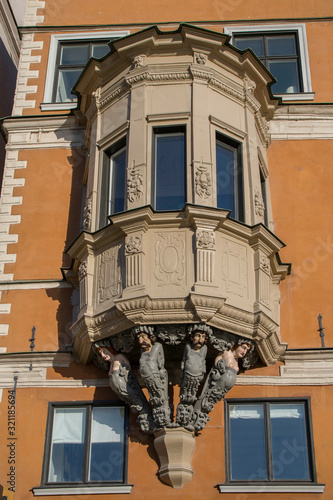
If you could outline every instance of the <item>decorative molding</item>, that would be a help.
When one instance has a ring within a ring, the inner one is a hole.
[[[78,122],[75,116],[62,115],[49,117],[45,117],[42,115],[37,117],[7,118],[3,121],[3,126],[7,136],[7,151],[20,149],[63,148],[74,149],[84,147],[84,135],[85,129]]]
[[[99,258],[98,283],[98,303],[102,303],[111,299],[112,298],[120,296],[122,289],[122,284],[121,271],[122,267],[119,261],[120,257],[120,244],[112,247],[102,253]]]
[[[19,290],[41,290],[45,289],[66,288],[72,288],[71,284],[65,281],[59,280],[31,280],[33,281],[25,280],[14,280],[9,282],[1,283],[0,281],[0,291]]]
[[[185,274],[185,257],[186,253],[185,248],[185,233],[183,232],[174,233],[168,232],[165,232],[157,234],[158,238],[155,244],[155,264],[154,275],[158,282],[158,286],[171,285],[175,285],[180,286],[184,280]]]
[[[308,140],[315,139],[319,140],[324,139],[329,140],[333,139],[333,105],[316,106],[312,105],[296,106],[290,105],[279,108],[269,126],[272,140]]]
[[[237,140],[241,140],[242,141],[246,138],[247,134],[246,132],[239,129],[211,115],[209,117],[210,123],[216,126],[221,129],[225,130],[228,134],[234,136]]]

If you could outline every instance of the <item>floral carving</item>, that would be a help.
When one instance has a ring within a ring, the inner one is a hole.
[[[83,280],[87,274],[87,262],[85,261],[81,263],[78,269],[78,277],[79,281]]]
[[[206,249],[210,249],[214,248],[215,244],[215,237],[213,232],[204,230],[202,231],[198,231],[196,236],[197,246],[200,248]]]
[[[125,251],[126,255],[131,255],[140,252],[142,248],[142,241],[140,236],[131,236],[126,239],[125,247]]]
[[[91,230],[92,210],[92,193],[90,193],[87,197],[85,201],[85,204],[83,212],[83,229],[87,231]]]
[[[184,326],[179,326],[167,325],[162,327],[157,327],[157,336],[162,340],[165,345],[175,346],[180,344],[186,336],[186,331]]]
[[[211,188],[212,184],[211,181],[211,177],[207,170],[207,167],[206,167],[202,165],[198,167],[195,176],[195,191],[198,196],[205,199],[211,196]]]
[[[258,188],[256,188],[255,191],[254,203],[255,205],[255,214],[260,217],[263,218],[264,218],[265,211],[265,207],[261,192],[260,192]]]
[[[129,173],[127,183],[127,196],[129,201],[132,202],[140,198],[143,193],[143,177],[141,173],[137,170],[133,168]]]
[[[206,55],[202,53],[195,53],[194,56],[194,60],[196,64],[202,65],[206,64],[207,60],[207,55]]]

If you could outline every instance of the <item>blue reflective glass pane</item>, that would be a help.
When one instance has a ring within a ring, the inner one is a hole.
[[[56,98],[56,102],[70,102],[77,101],[77,97],[71,93],[71,91],[79,77],[81,73],[81,69],[77,69],[73,70],[60,70],[59,73],[57,89]]]
[[[124,459],[124,407],[98,407],[93,409],[93,417],[91,433],[91,446],[90,453],[89,476],[90,481],[123,481]]]
[[[125,148],[119,152],[114,154],[111,158],[111,178],[110,201],[109,214],[120,212],[124,210],[125,198],[125,192],[126,152]]]
[[[267,479],[264,414],[263,405],[230,405],[230,430],[231,464],[231,480],[237,480],[259,481]]]
[[[75,482],[82,481],[84,444],[85,424],[85,408],[55,409],[54,415],[49,477],[49,482]]]
[[[62,46],[61,51],[60,65],[85,65],[88,60],[89,56],[89,48],[88,44],[84,44],[80,45],[66,45]]]
[[[233,219],[237,217],[236,209],[237,189],[237,181],[236,174],[237,176],[236,163],[236,149],[229,147],[218,141],[216,147],[216,179],[217,201],[217,207],[229,210],[231,211],[230,215]]]
[[[272,92],[276,94],[281,93],[291,93],[300,92],[299,78],[298,77],[297,61],[293,60],[277,61],[268,60],[268,68],[277,80],[277,83],[272,86]]]
[[[185,138],[183,133],[163,135],[156,135],[155,152],[155,162],[156,167],[155,180],[155,205],[156,210],[178,210],[182,209],[186,200],[185,191]]]
[[[105,56],[106,54],[110,52],[110,49],[108,45],[100,44],[98,45],[93,45],[92,50],[92,56],[96,58],[101,58]]]
[[[265,56],[264,55],[263,37],[243,37],[239,38],[235,38],[235,46],[241,50],[244,50],[249,48],[252,49],[255,54],[259,57]]]
[[[287,56],[296,55],[296,50],[295,35],[288,35],[284,36],[280,35],[278,36],[271,36],[267,37],[267,56]]]
[[[272,448],[273,470],[273,476],[274,480],[310,480],[309,456],[304,404],[271,404],[270,409]]]

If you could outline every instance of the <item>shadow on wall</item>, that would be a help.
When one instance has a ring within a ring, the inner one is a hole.
[[[2,118],[11,115],[13,105],[15,90],[17,73],[17,69],[6,48],[1,38],[0,40],[0,118]],[[5,141],[2,135],[0,135],[0,188],[2,183],[5,158]]]

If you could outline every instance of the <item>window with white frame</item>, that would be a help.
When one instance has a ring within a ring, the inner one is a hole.
[[[316,482],[316,476],[313,449],[309,400],[276,400],[258,400],[254,401],[230,400],[226,401],[226,446],[227,482],[249,482],[253,483],[284,482]]]
[[[53,35],[51,37],[47,70],[43,102],[40,108],[45,111],[57,109],[68,109],[75,108],[77,99],[71,92],[83,69],[90,58],[94,57],[98,59],[104,57],[110,50],[108,43],[114,39],[128,35],[130,31],[108,31],[108,32]]]
[[[125,406],[94,404],[87,403],[75,405],[61,404],[50,404],[42,483],[46,486],[78,484],[92,485],[96,483],[126,483],[127,448],[125,423],[127,418]]]
[[[312,92],[305,26],[296,24],[294,25],[248,26],[226,27],[224,31],[232,36],[231,42],[240,50],[251,49],[278,81],[272,85],[272,92],[278,96],[282,96],[283,100],[311,100],[315,97]]]
[[[216,189],[217,207],[223,209],[230,210],[230,217],[243,221],[244,217],[243,196],[243,174],[241,148],[241,144],[234,140],[222,134],[216,133]]]
[[[153,191],[152,195],[154,208],[159,211],[180,210],[183,208],[186,201],[186,147],[185,132],[186,130],[184,126],[156,127],[153,131],[153,162],[154,166],[153,173]]]

